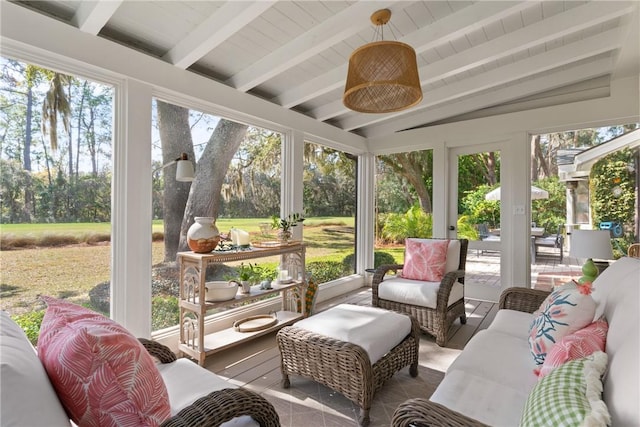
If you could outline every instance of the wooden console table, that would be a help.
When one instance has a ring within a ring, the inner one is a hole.
[[[304,312],[298,313],[297,308],[299,299],[304,296],[306,282],[305,277],[305,245],[300,242],[286,245],[237,251],[214,252],[205,254],[190,252],[181,252],[177,254],[180,267],[179,307],[180,311],[180,333],[179,350],[192,357],[202,366],[206,356],[291,324],[304,317]],[[206,271],[208,265],[270,257],[280,255],[280,267],[296,274],[292,283],[268,290],[260,290],[254,286],[249,294],[237,293],[234,299],[220,302],[209,302],[199,297],[205,294]],[[252,332],[239,332],[231,328],[205,335],[205,319],[207,311],[218,307],[234,305],[274,294],[282,294],[282,309],[276,313],[278,322],[269,328]],[[300,305],[303,312],[305,305],[301,301]]]

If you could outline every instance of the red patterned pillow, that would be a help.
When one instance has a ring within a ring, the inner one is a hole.
[[[90,310],[65,301],[43,296],[48,308],[43,319],[38,344],[38,354],[61,401],[74,423],[83,426],[157,426],[170,417],[170,405],[166,387],[151,357],[137,339],[116,322]]]
[[[582,329],[564,337],[556,344],[549,351],[538,374],[539,378],[541,378],[548,374],[556,368],[569,361],[582,358],[588,356],[597,351],[604,351],[608,329],[608,323],[602,319],[594,322]]]
[[[402,277],[409,279],[436,282],[441,281],[445,271],[447,251],[449,244],[449,240],[419,240],[409,238],[405,240],[405,256]]]

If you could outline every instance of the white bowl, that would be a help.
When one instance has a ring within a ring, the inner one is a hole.
[[[214,302],[231,300],[236,296],[238,289],[238,285],[236,282],[216,281],[211,282],[206,282],[205,285],[206,295],[205,297],[206,301],[210,301]]]

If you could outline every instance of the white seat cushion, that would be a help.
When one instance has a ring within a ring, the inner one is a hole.
[[[484,377],[498,383],[503,384],[509,388],[531,390],[538,380],[537,374],[533,371],[538,368],[530,354],[530,349],[527,339],[516,339],[511,335],[485,330],[477,333],[467,344],[464,350],[451,365],[448,371],[459,370]]]
[[[450,370],[431,397],[430,400],[488,425],[501,427],[518,426],[530,389],[508,387],[498,382],[471,372],[459,370]]]
[[[337,306],[295,323],[296,327],[345,342],[355,344],[363,348],[369,356],[371,364],[375,363],[389,351],[404,340],[411,331],[411,321],[408,316],[373,307],[367,307],[350,304],[341,304]]]
[[[529,330],[534,317],[529,313],[506,309],[500,309],[497,313],[493,321],[487,329],[496,332],[504,333],[523,340],[527,342],[529,335]]]
[[[530,354],[526,330],[521,339],[510,334],[511,330],[504,321],[514,317],[510,311],[506,315],[500,316],[496,330],[487,329],[479,332],[469,341],[464,350],[450,366],[444,378],[430,399],[445,406],[489,425],[498,426],[517,426],[519,422],[529,394],[539,379],[534,372],[536,366]],[[497,331],[504,327],[507,333]]]
[[[427,282],[407,279],[391,276],[391,278],[385,279],[379,284],[378,291],[379,298],[390,301],[435,309],[437,302],[437,296],[440,285],[440,282]],[[457,301],[463,298],[464,294],[463,286],[460,282],[455,282],[452,288],[448,301],[448,306]]]
[[[215,374],[207,370],[203,369],[195,363],[185,358],[181,358],[174,362],[166,364],[158,364],[158,368],[167,388],[171,409],[171,415],[173,416],[186,407],[190,405],[196,400],[214,391],[221,390],[227,388],[236,388],[238,387]],[[257,422],[249,416],[241,416],[221,425],[227,427],[236,426],[250,427],[258,426]]]

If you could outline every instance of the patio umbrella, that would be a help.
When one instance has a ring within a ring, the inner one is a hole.
[[[531,186],[531,200],[538,199],[546,199],[550,196],[547,191],[537,187]],[[499,201],[501,197],[500,194],[501,186],[484,195],[486,200],[494,200]]]

